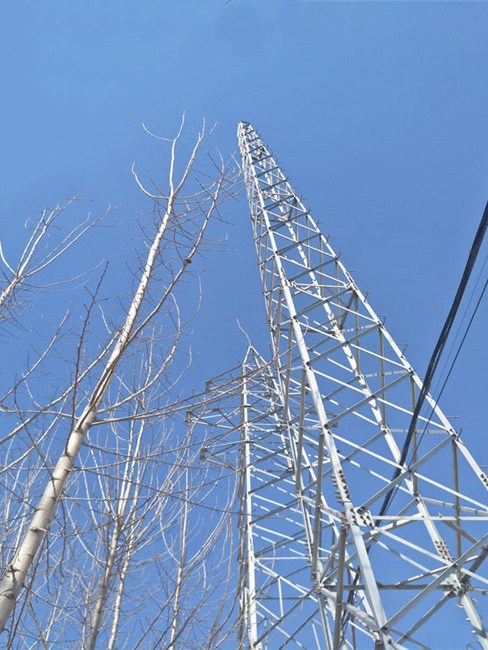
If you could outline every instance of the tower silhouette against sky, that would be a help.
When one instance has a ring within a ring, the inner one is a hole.
[[[240,648],[259,650],[283,648],[439,648],[435,641],[441,627],[448,627],[455,648],[488,647],[488,636],[481,614],[488,616],[488,532],[487,477],[431,396],[427,397],[417,420],[411,420],[423,384],[299,199],[273,157],[249,123],[239,123],[238,134],[273,352],[272,362],[266,362],[250,347],[243,366],[240,417],[240,543],[239,554]]]

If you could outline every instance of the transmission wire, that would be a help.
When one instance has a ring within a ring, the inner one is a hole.
[[[479,225],[454,299],[438,340],[430,359],[424,381],[412,415],[406,438],[404,442],[400,459],[391,479],[392,484],[397,480],[403,469],[421,410],[427,396],[436,370],[460,305],[479,252],[482,243],[488,226],[488,202],[487,202]],[[378,516],[382,516],[387,510],[398,487],[394,485],[386,494]]]
[[[488,254],[487,252],[470,297],[466,306],[455,336],[448,353],[435,388],[433,389],[433,393],[437,393],[440,385],[443,385],[442,380],[451,361],[453,353],[455,349],[462,331],[476,293],[482,278],[484,276],[485,268],[488,262]],[[476,305],[475,310],[477,310],[479,305]],[[481,290],[484,292],[485,288]],[[468,323],[468,329],[470,326]]]
[[[436,403],[440,400],[449,379],[460,354],[462,348],[465,342],[470,329],[483,298],[488,287],[488,277],[484,285],[473,312],[471,316],[464,334],[459,345],[446,377],[443,383],[436,399]],[[418,450],[420,444],[424,436],[434,413],[434,409],[433,407],[422,432],[412,453],[411,462],[415,454]]]
[[[436,345],[431,356],[420,394],[417,401],[402,450],[401,458],[390,482],[394,482],[400,474],[408,453],[409,448],[420,412],[429,390],[442,353],[473,269],[488,226],[488,202],[487,202],[471,248],[456,294]],[[441,396],[456,362],[483,297],[488,286],[488,279],[487,279],[464,334],[441,390],[439,397]],[[387,492],[378,516],[381,517],[385,513],[392,501],[398,489],[396,484]],[[353,588],[349,591],[348,604],[352,604],[356,591],[355,587],[359,579],[359,569],[358,567],[353,583]],[[341,626],[343,635],[345,626],[350,616],[344,612]],[[433,413],[433,409],[422,433],[422,438],[425,433]],[[368,545],[367,549],[368,555],[372,545]],[[376,525],[381,524],[378,519]],[[420,440],[416,446],[417,450]]]

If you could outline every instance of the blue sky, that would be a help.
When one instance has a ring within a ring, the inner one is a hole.
[[[488,192],[486,34],[488,2],[300,2],[293,0],[186,0],[179,2],[22,2],[5,8],[1,28],[3,102],[0,219],[4,236],[17,232],[25,217],[76,193],[95,199],[99,210],[109,203],[121,205],[117,218],[130,222],[133,210],[145,207],[130,178],[130,164],[134,159],[141,168],[162,166],[160,149],[142,132],[142,121],[161,134],[173,134],[183,110],[187,111],[190,135],[204,117],[218,124],[214,143],[226,152],[236,151],[235,128],[240,119],[251,121],[274,152],[343,257],[379,312],[386,314],[394,337],[409,344],[411,362],[422,372],[449,305]],[[246,206],[244,202],[228,206],[225,216],[233,225],[219,232],[229,237],[228,252],[208,256],[202,265],[205,301],[197,324],[204,337],[195,334],[192,345],[202,359],[200,378],[238,362],[244,342],[234,323],[238,317],[262,347],[268,346]],[[460,414],[471,427],[481,420],[470,415],[483,393],[478,393],[487,359],[482,341],[487,309],[479,318],[452,383],[453,414]]]
[[[452,299],[488,193],[488,40],[486,36],[488,2],[368,2],[276,0],[147,0],[132,3],[126,0],[43,2],[19,0],[4,7],[0,33],[3,99],[1,103],[0,222],[2,236],[13,248],[25,218],[76,193],[95,199],[94,209],[101,211],[108,203],[119,204],[117,219],[130,226],[136,211],[147,207],[131,180],[130,167],[133,160],[141,167],[162,168],[160,148],[141,130],[142,121],[159,134],[172,135],[186,110],[189,138],[204,117],[218,125],[213,142],[224,152],[237,151],[235,132],[238,120],[251,121],[278,159],[343,258],[398,342],[408,343],[408,358],[422,375]],[[229,239],[223,251],[209,254],[200,262],[204,303],[193,324],[194,333],[188,340],[195,354],[193,379],[197,384],[239,362],[246,343],[235,322],[238,318],[264,353],[268,350],[268,338],[246,204],[243,200],[227,205],[224,215],[230,225],[215,226],[212,235]],[[465,430],[465,440],[488,460],[484,438],[488,311],[483,305],[443,398],[444,410]],[[134,245],[125,229],[117,230],[120,259],[131,256]],[[100,238],[93,258],[112,255],[107,239]]]

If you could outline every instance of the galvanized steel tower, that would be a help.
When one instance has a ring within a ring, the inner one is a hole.
[[[435,648],[435,627],[453,621],[461,639],[451,647],[488,647],[488,634],[481,614],[488,616],[488,509],[487,500],[488,478],[430,395],[410,434],[409,430],[422,383],[298,197],[265,145],[250,124],[241,122],[238,133],[274,357],[267,365],[251,347],[244,365],[241,410],[240,553],[240,647],[247,650],[274,650],[278,648]]]

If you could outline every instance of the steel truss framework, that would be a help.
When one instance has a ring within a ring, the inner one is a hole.
[[[258,650],[281,648],[437,648],[432,636],[436,621],[459,622],[460,637],[453,647],[466,647],[471,630],[480,647],[488,649],[488,636],[480,613],[488,610],[488,534],[487,477],[430,395],[417,423],[406,462],[400,466],[401,453],[422,383],[311,217],[259,136],[248,123],[239,123],[238,134],[274,355],[273,362],[267,365],[250,349],[244,365],[240,419],[240,606],[240,647]]]

